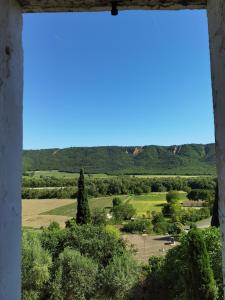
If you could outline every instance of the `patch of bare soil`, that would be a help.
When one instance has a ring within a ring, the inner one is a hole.
[[[40,228],[41,226],[46,227],[53,221],[55,221],[59,223],[61,227],[65,227],[65,222],[69,218],[64,216],[44,215],[40,215],[40,214],[55,208],[69,204],[73,203],[74,201],[75,200],[65,199],[45,199],[47,200],[38,199],[32,200],[34,199],[30,200],[22,200],[22,225],[24,226],[36,228]]]
[[[165,256],[169,249],[171,249],[177,245],[177,243],[176,243],[172,245],[170,242],[170,236],[165,236],[159,235],[155,236],[138,234],[126,234],[122,235],[122,237],[127,243],[129,245],[133,247],[137,251],[135,255],[138,261],[141,262],[148,262],[149,257],[152,256]]]

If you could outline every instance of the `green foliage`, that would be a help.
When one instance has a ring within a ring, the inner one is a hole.
[[[184,234],[180,240],[180,244],[168,251],[165,257],[161,259],[153,258],[149,260],[149,266],[145,268],[148,275],[142,287],[145,291],[145,299],[164,300],[199,300],[216,299],[223,300],[222,277],[221,252],[221,243],[219,231],[215,228],[210,228],[206,230],[193,230],[188,234]],[[219,291],[217,298],[216,296],[217,288]]]
[[[203,200],[209,202],[209,203],[212,202],[215,196],[214,195],[214,190],[208,190],[198,189],[194,189],[192,190],[187,194],[187,198],[190,200]]]
[[[166,201],[167,199],[168,204],[172,204],[177,203],[180,199],[180,195],[178,191],[174,191],[172,190],[168,192],[166,196]]]
[[[159,146],[131,147],[81,147],[60,149],[37,150],[25,150],[23,153],[23,168],[25,171],[32,170],[57,170],[71,172],[78,172],[81,167],[85,165],[87,173],[93,174],[97,173],[118,174],[168,174],[183,175],[216,174],[214,144],[203,145],[193,144],[179,146],[178,152],[174,155],[177,150],[176,146]]]
[[[55,274],[55,277],[52,283],[51,294],[51,299],[58,300],[69,299],[84,300],[88,299],[95,294],[97,286],[98,269],[98,265],[90,258],[84,257],[77,251],[66,248],[59,256],[57,263]]]
[[[135,215],[136,211],[132,204],[126,202],[119,205],[113,206],[112,211],[113,216],[116,221],[127,220],[129,220]]]
[[[110,224],[106,225],[105,229],[106,233],[107,233],[113,236],[114,238],[119,239],[120,237],[120,230],[114,226],[112,225],[108,225]]]
[[[164,234],[168,233],[168,231],[169,223],[167,221],[164,221],[156,223],[153,227],[154,232],[158,234]]]
[[[137,263],[131,256],[127,254],[123,254],[122,256],[115,256],[108,266],[105,268],[104,277],[104,294],[108,296],[111,299],[115,299],[121,300],[126,298],[129,294],[138,281],[139,269]]]
[[[105,225],[107,221],[106,210],[104,209],[98,208],[94,208],[91,213],[91,220],[93,225]]]
[[[122,199],[118,197],[115,197],[115,199],[114,197],[112,201],[113,207],[120,206],[122,203]]]
[[[49,230],[52,231],[56,230],[60,230],[60,226],[59,223],[58,223],[54,221],[53,222],[52,221],[48,227]]]
[[[217,300],[217,290],[212,270],[210,263],[209,257],[203,237],[200,231],[195,230],[191,230],[187,236],[186,244],[187,248],[186,253],[186,269],[185,273],[186,291],[187,299],[192,300],[197,300],[195,299],[204,300]]]
[[[124,253],[125,249],[125,243],[120,239],[107,232],[104,227],[94,226],[90,224],[81,226],[76,224],[74,220],[72,220],[69,227],[66,229],[62,229],[59,231],[51,231],[47,229],[44,230],[41,236],[42,242],[43,247],[53,254],[53,258],[57,258],[64,248],[69,247],[80,252],[81,254],[92,258],[97,262],[102,265],[106,266],[112,258],[116,255],[120,255]]]
[[[23,300],[39,300],[42,295],[47,284],[50,278],[50,269],[52,265],[52,260],[50,254],[45,250],[41,247],[41,243],[39,239],[38,234],[33,232],[23,232],[22,247],[22,280]]]
[[[80,176],[78,182],[77,202],[77,209],[76,220],[77,224],[85,224],[90,223],[90,211],[88,203],[87,194],[85,189],[84,176],[83,169],[81,169],[80,172]]]
[[[183,231],[183,225],[179,222],[173,222],[169,224],[168,229],[168,233],[174,235],[180,235]]]
[[[124,225],[123,230],[124,232],[133,233],[145,233],[143,232],[151,233],[152,231],[152,225],[150,221],[142,219],[138,219],[138,220],[131,221]]]

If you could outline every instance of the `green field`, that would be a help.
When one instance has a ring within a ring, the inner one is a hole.
[[[70,178],[77,178],[79,177],[79,173],[61,172],[57,170],[53,170],[51,171],[39,171],[27,172],[28,174],[32,174],[32,176],[37,177],[37,178],[42,176],[46,177],[47,176],[59,178],[65,177]],[[110,175],[104,174],[85,174],[86,177],[102,178],[113,177],[115,177]]]
[[[134,206],[138,215],[142,215],[148,212],[156,211],[160,211],[162,207],[166,202],[166,193],[152,193],[145,195],[125,195],[119,196],[123,201],[127,201]],[[73,217],[75,213],[76,209],[76,203],[74,203],[50,210],[43,213],[45,215],[60,215],[64,216]],[[90,209],[99,208],[112,207],[112,201],[115,196],[107,196],[109,197],[90,198],[89,201]],[[186,200],[186,192],[180,192],[180,201]]]
[[[75,215],[77,205],[75,201],[74,204],[71,204],[59,207],[45,212],[41,214],[43,215],[58,215],[72,217]],[[105,197],[93,198],[89,199],[89,205],[91,210],[92,210],[96,208],[103,208],[112,207],[112,200],[117,196],[107,196],[109,197]],[[130,198],[130,196],[124,195],[120,196],[119,197],[124,201],[128,201]]]
[[[144,195],[132,196],[130,200],[129,199],[129,203],[133,205],[136,210],[138,216],[139,215],[143,215],[147,213],[148,212],[157,211],[157,212],[161,211],[162,206],[166,203],[166,193],[149,193],[151,194]],[[188,200],[186,198],[186,193],[184,192],[180,192],[180,201]]]
[[[61,172],[57,170],[53,170],[51,171],[41,171],[27,172],[28,174],[32,174],[32,176],[36,177],[45,176],[43,177],[50,176],[58,178],[66,177],[69,178],[77,178],[79,177],[79,173]],[[127,176],[139,178],[163,178],[174,177],[189,178],[193,178],[198,177],[200,176],[195,175],[191,176],[185,175],[151,175],[145,174],[147,175],[127,175]],[[102,178],[106,178],[117,177],[116,175],[98,174],[85,174],[86,177]],[[211,175],[204,175],[200,177],[212,177]]]

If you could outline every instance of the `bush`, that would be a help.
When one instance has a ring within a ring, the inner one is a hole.
[[[154,225],[153,227],[153,231],[158,234],[164,234],[168,233],[168,231],[169,223],[166,221],[162,221],[164,222],[159,222]]]
[[[150,221],[141,219],[139,220],[131,221],[123,226],[123,231],[130,233],[145,233],[143,232],[151,233],[152,231],[152,225]]]
[[[38,234],[31,232],[23,232],[22,239],[22,283],[23,299],[29,300],[33,300],[40,299],[44,295],[44,291],[47,284],[50,278],[50,269],[52,265],[52,260],[50,254],[45,250],[41,246],[40,240],[39,239]]]
[[[209,256],[207,252],[206,245],[204,241],[202,233],[195,229],[189,232],[187,236],[186,244],[187,248],[186,249],[186,253],[185,257],[187,268],[185,268],[186,272],[185,273],[186,291],[187,299],[194,300],[198,299],[211,300],[217,300],[217,289],[212,270],[210,263]]]
[[[118,197],[114,197],[116,198],[113,198],[112,203],[113,203],[113,207],[118,206],[120,206],[122,203],[122,199]]]
[[[119,229],[112,225],[106,225],[105,229],[106,233],[110,234],[111,235],[117,239],[121,238],[120,237],[120,233]]]
[[[117,238],[110,233],[108,233],[104,227],[100,226],[94,226],[90,224],[81,226],[72,221],[69,228],[56,231],[50,231],[46,229],[42,232],[41,238],[43,247],[48,250],[52,253],[54,258],[57,258],[61,252],[63,252],[66,247],[71,247],[69,248],[79,251],[83,255],[90,257],[99,264],[103,266],[107,265],[115,255],[121,255],[126,252],[125,243],[123,240]]]
[[[93,210],[91,214],[91,220],[93,225],[105,225],[107,220],[106,211],[104,209],[96,208],[94,209]]]
[[[183,226],[182,224],[178,222],[174,222],[174,223],[169,224],[168,229],[168,233],[174,235],[178,235],[182,233],[183,231]]]
[[[114,257],[110,264],[105,269],[103,282],[104,286],[104,294],[112,299],[116,299],[121,300],[128,296],[131,290],[136,284],[138,280],[139,269],[136,261],[129,255],[125,254],[123,255]]]
[[[136,214],[136,210],[135,209],[131,204],[127,203],[123,203],[119,205],[113,207],[112,210],[113,217],[114,217],[116,221],[129,220]]]
[[[215,191],[213,190],[194,189],[187,194],[187,198],[190,200],[194,200],[196,201],[200,200],[207,201],[209,203],[211,203],[214,199],[215,195]]]
[[[180,196],[179,192],[175,191],[169,191],[166,195],[166,199],[169,204],[170,204],[174,203],[173,204],[179,201],[180,197]]]
[[[88,299],[95,294],[97,286],[98,267],[96,263],[91,259],[83,256],[77,251],[66,248],[60,255],[57,264],[54,281],[53,280],[51,291],[51,299],[57,300],[66,299],[72,299],[83,300]]]

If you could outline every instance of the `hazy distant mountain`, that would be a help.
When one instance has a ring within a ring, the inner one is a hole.
[[[77,147],[61,149],[31,150],[24,150],[23,155],[23,164],[24,170],[56,170],[72,172],[78,172],[82,166],[86,173],[130,174],[179,174],[177,175],[188,174],[194,175],[201,174],[215,174],[215,151],[214,144],[186,144],[177,146],[147,146],[141,147],[137,146],[125,147],[116,146],[94,147]]]

